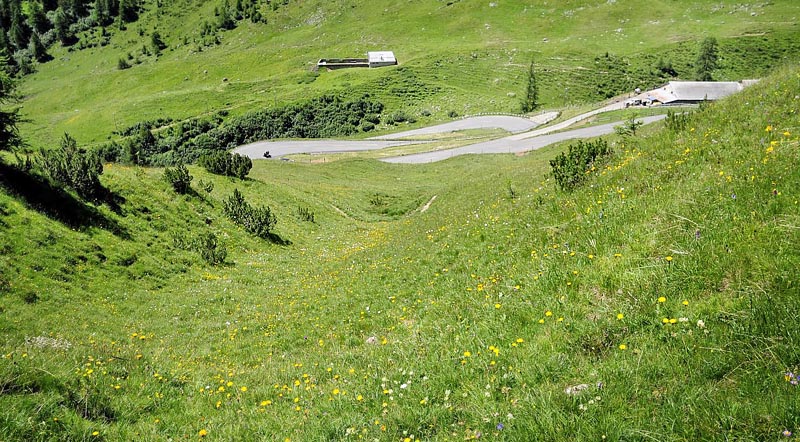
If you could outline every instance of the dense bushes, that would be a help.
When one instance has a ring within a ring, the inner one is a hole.
[[[384,106],[379,102],[370,100],[367,96],[354,100],[348,101],[336,96],[323,96],[301,104],[291,105],[277,109],[267,109],[249,113],[215,129],[208,134],[220,147],[229,148],[260,140],[280,138],[313,138],[345,136],[357,133],[364,122],[377,123]]]
[[[204,155],[256,141],[279,138],[312,138],[346,136],[362,131],[369,132],[380,123],[384,104],[371,100],[366,96],[350,101],[336,96],[324,96],[306,102],[273,109],[265,109],[248,113],[223,124],[223,119],[227,114],[223,111],[207,119],[197,118],[176,123],[168,119],[163,119],[141,122],[116,133],[127,138],[120,143],[112,142],[101,148],[103,158],[109,161],[118,161],[144,165],[165,166],[194,162]],[[411,117],[405,116],[404,122]]]
[[[103,173],[103,165],[100,157],[96,152],[90,151],[77,147],[76,140],[66,133],[60,144],[60,149],[44,150],[40,158],[39,165],[45,174],[53,181],[58,184],[75,190],[83,199],[97,199],[103,189],[98,177]]]
[[[587,173],[595,163],[600,161],[611,154],[611,150],[606,141],[602,139],[597,139],[599,140],[586,142],[580,141],[575,145],[569,145],[567,154],[563,152],[554,159],[550,161],[551,173],[557,184],[562,190],[571,191],[585,180]]]
[[[248,157],[225,151],[216,151],[200,157],[198,164],[202,166],[208,171],[215,174],[236,177],[242,179],[246,177],[252,167],[252,161]]]
[[[253,207],[247,202],[239,191],[235,189],[233,194],[223,202],[223,208],[225,215],[235,223],[243,227],[247,232],[264,239],[271,239],[272,236],[271,231],[277,222],[277,218],[272,213],[269,207]]]

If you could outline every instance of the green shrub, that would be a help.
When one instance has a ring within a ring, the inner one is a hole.
[[[677,113],[671,110],[667,111],[667,116],[665,120],[665,125],[668,130],[675,132],[679,132],[685,130],[688,126],[690,118],[690,113]]]
[[[252,168],[252,161],[248,157],[225,151],[215,151],[200,157],[198,163],[211,173],[244,179]]]
[[[25,303],[28,304],[33,304],[37,302],[40,298],[39,297],[35,292],[31,291],[26,291],[26,292],[22,294],[22,298]]]
[[[270,239],[272,229],[277,221],[276,217],[271,211],[269,207],[259,207],[257,208],[251,208],[244,219],[242,225],[246,231],[254,235],[263,239]]]
[[[636,120],[636,114],[631,114],[627,120],[621,125],[614,128],[615,131],[618,135],[626,137],[631,136],[636,136],[636,133],[639,127],[643,125],[643,122],[640,120]]]
[[[388,117],[388,122],[391,124],[397,124],[406,122],[411,123],[415,123],[416,119],[412,116],[408,115],[405,111],[396,111]]]
[[[207,193],[209,193],[209,194],[213,191],[214,187],[214,183],[210,181],[208,182],[201,180],[198,183],[199,187]]]
[[[178,194],[187,194],[191,189],[190,184],[193,178],[189,173],[189,172],[185,165],[181,164],[173,169],[169,168],[165,168],[163,177],[173,188]]]
[[[227,256],[227,250],[225,246],[219,242],[216,235],[210,232],[206,234],[202,234],[194,241],[194,248],[200,255],[205,262],[211,265],[223,264]]]
[[[264,239],[270,239],[272,229],[277,222],[277,218],[271,211],[270,207],[264,207],[254,208],[247,202],[239,191],[235,189],[232,195],[223,202],[223,211],[230,220],[243,227],[247,232]]]
[[[237,224],[242,224],[244,219],[247,215],[247,211],[250,209],[250,205],[246,201],[241,193],[235,188],[233,194],[225,200],[223,202],[223,210],[226,216],[232,221]]]
[[[39,165],[47,176],[53,181],[58,184],[75,190],[78,195],[86,199],[96,199],[103,189],[98,177],[103,173],[103,164],[97,152],[89,151],[77,147],[76,140],[69,135],[65,134],[58,149],[48,150],[43,151],[40,157]]]
[[[585,142],[581,140],[575,145],[569,145],[567,154],[563,152],[554,159],[550,161],[551,173],[559,187],[563,190],[570,191],[577,187],[585,180],[587,173],[596,162],[599,162],[612,153],[606,141],[602,139],[594,141]]]
[[[297,214],[298,216],[301,220],[313,223],[315,222],[315,213],[310,210],[310,209],[303,207],[298,207],[297,210]]]

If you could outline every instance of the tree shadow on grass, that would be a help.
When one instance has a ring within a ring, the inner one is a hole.
[[[83,230],[93,227],[98,227],[109,231],[115,235],[124,239],[130,239],[130,235],[124,227],[114,220],[101,213],[94,207],[88,205],[62,189],[54,186],[44,178],[36,175],[24,172],[12,166],[0,162],[0,187],[4,188],[7,193],[16,197],[30,209],[35,210],[76,230]],[[121,213],[121,206],[125,199],[104,188],[98,196],[98,201],[107,204],[114,213]]]
[[[287,246],[292,245],[292,241],[287,239],[282,238],[281,236],[272,232],[270,232],[267,237],[266,239],[273,243],[277,245],[283,246]]]

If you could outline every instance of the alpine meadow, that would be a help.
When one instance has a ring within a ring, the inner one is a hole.
[[[0,1],[0,388],[0,441],[572,441],[800,441],[800,4],[794,0],[759,1],[699,0],[8,0]],[[681,87],[740,87],[737,93],[663,102],[664,91]],[[396,56],[397,65],[329,70],[320,60],[363,65],[375,51]],[[476,145],[508,147],[503,153],[459,154]],[[422,154],[449,154],[445,160],[405,161]]]

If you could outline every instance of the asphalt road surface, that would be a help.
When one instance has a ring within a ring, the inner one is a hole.
[[[381,149],[398,146],[423,143],[423,141],[393,141],[371,140],[334,140],[317,139],[313,140],[293,140],[261,141],[238,147],[233,151],[241,155],[245,155],[253,159],[264,159],[264,152],[269,152],[272,158],[277,158],[286,155],[308,153],[331,153],[361,151]]]
[[[525,119],[516,117],[495,116],[497,117],[476,117],[423,129],[384,136],[366,140],[304,140],[282,141],[262,141],[238,147],[233,151],[254,159],[262,159],[267,151],[273,159],[286,155],[308,153],[313,154],[336,153],[374,150],[404,145],[425,143],[422,141],[385,140],[407,135],[412,131],[416,135],[420,135],[476,128],[498,127],[512,131],[526,130],[524,126],[535,127],[535,122],[513,121]],[[389,163],[426,163],[439,161],[460,155],[477,154],[519,153],[538,149],[554,143],[572,139],[597,137],[614,132],[614,127],[621,125],[622,121],[613,123],[555,133],[549,133],[586,118],[585,114],[548,128],[520,133],[499,139],[474,144],[452,149],[381,159]],[[643,117],[639,120],[646,124],[665,118],[664,115]],[[604,108],[590,113],[597,113],[611,109]]]
[[[405,163],[414,164],[435,162],[461,155],[470,154],[486,154],[515,153],[531,151],[559,142],[574,139],[591,138],[613,133],[615,127],[625,123],[621,121],[613,123],[549,134],[520,139],[513,136],[452,149],[429,152],[382,159],[382,161],[392,163]],[[666,115],[657,115],[642,118],[637,120],[647,124],[663,119]]]
[[[511,133],[516,133],[528,131],[542,124],[535,119],[531,119],[511,116],[481,116],[479,117],[471,117],[438,125],[413,130],[369,138],[372,140],[395,140],[404,138],[452,132],[464,130],[479,129],[490,129],[495,128],[502,129]]]

